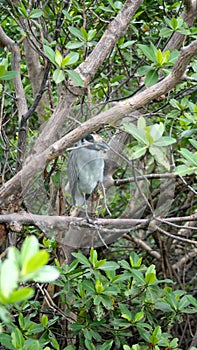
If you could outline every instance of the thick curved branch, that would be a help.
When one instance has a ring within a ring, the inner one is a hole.
[[[95,47],[92,52],[80,66],[76,70],[81,76],[86,85],[90,81],[95,74],[96,71],[101,65],[116,43],[119,38],[123,36],[134,14],[138,7],[142,4],[143,0],[127,0],[121,10],[109,25],[102,37]],[[44,128],[38,139],[36,141],[30,154],[42,152],[59,138],[63,135],[63,126],[71,108],[77,97],[83,93],[83,89],[74,87],[72,82],[69,82],[70,85],[67,86],[67,91],[63,93],[61,97],[58,105],[55,111]]]
[[[24,187],[28,186],[29,181],[30,181],[39,169],[44,169],[46,163],[54,159],[65,151],[69,147],[80,139],[83,138],[93,131],[97,130],[103,126],[103,125],[116,122],[128,113],[145,105],[154,99],[168,92],[178,84],[182,79],[189,63],[192,57],[194,57],[197,53],[197,39],[189,45],[183,48],[171,73],[164,79],[153,86],[126,100],[120,102],[115,106],[108,110],[97,115],[63,137],[41,153],[31,158],[21,171],[17,174],[3,186],[0,192],[0,205],[10,202],[11,198],[14,201],[17,194],[21,192],[21,178],[23,178],[23,183]],[[60,110],[60,114],[62,114],[63,110]]]

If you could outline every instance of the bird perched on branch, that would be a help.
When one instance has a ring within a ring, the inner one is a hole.
[[[104,166],[103,151],[109,150],[109,146],[101,140],[99,136],[94,134],[90,134],[83,139],[79,141],[76,145],[72,150],[68,162],[68,174],[69,186],[72,197],[73,203],[74,205],[81,206],[85,204],[86,208],[86,217],[88,217],[87,210],[87,206],[86,202],[89,197],[92,193],[98,184],[98,183],[102,183],[103,179]]]

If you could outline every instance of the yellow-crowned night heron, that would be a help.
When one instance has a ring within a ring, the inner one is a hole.
[[[88,218],[87,212],[87,208],[86,201],[92,193],[98,184],[98,183],[102,183],[103,179],[104,166],[103,151],[110,149],[99,137],[98,141],[98,135],[91,134],[77,143],[71,152],[68,162],[68,174],[69,186],[72,197],[73,203],[74,205],[81,206],[85,204],[86,208],[86,215]]]

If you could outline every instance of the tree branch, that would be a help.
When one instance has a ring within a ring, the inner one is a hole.
[[[126,100],[120,102],[115,106],[108,110],[99,114],[86,122],[57,141],[41,153],[31,157],[27,163],[19,173],[17,174],[3,186],[0,192],[0,205],[4,205],[9,203],[11,199],[10,196],[12,196],[12,201],[16,195],[20,193],[22,188],[21,183],[21,178],[23,178],[23,189],[25,189],[30,181],[39,169],[44,169],[44,168],[48,162],[54,159],[65,151],[69,147],[80,139],[85,137],[90,133],[99,129],[104,125],[116,122],[128,113],[147,104],[152,100],[168,92],[177,85],[181,81],[185,71],[192,57],[194,57],[197,53],[197,39],[189,45],[183,48],[179,56],[171,73],[164,79],[153,86],[146,89],[140,93]],[[64,108],[58,112],[62,116],[65,112]],[[57,110],[56,112],[58,116]]]

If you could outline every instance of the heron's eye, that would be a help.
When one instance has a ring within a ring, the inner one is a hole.
[[[94,142],[94,139],[92,134],[90,134],[86,136],[85,139],[86,141],[90,142]]]

